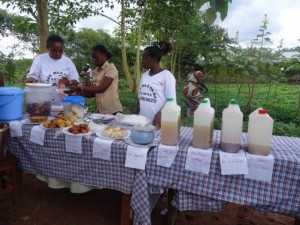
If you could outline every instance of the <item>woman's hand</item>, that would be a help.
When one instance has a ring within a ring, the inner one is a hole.
[[[29,77],[24,80],[24,84],[29,83],[37,83],[38,82],[35,78],[31,77]]]
[[[75,92],[80,92],[81,91],[81,87],[77,86],[69,86],[69,88],[68,86],[69,90],[66,90],[63,92],[69,95],[74,93]]]
[[[153,125],[156,126],[157,129],[160,129],[161,127],[161,111],[159,111],[154,117],[153,121]]]

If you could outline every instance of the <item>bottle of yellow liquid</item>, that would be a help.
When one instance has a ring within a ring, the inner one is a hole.
[[[181,107],[176,103],[173,98],[168,98],[166,103],[164,107],[161,112],[161,138],[162,144],[172,146],[177,144],[179,138],[180,126]]]
[[[193,147],[203,149],[207,149],[211,146],[212,142],[212,136],[214,120],[214,115],[215,111],[211,106],[209,100],[210,99],[205,99],[200,102],[200,104],[197,109],[194,113],[193,135],[193,139],[192,143]]]
[[[242,135],[243,115],[238,104],[237,100],[232,99],[230,102],[228,107],[223,110],[222,114],[222,118],[221,139],[221,149],[226,152],[235,153],[239,151],[240,149],[240,144]]]
[[[273,126],[274,121],[273,120],[268,114],[266,110],[259,108],[257,112],[257,109],[251,118],[249,115],[248,132],[248,151],[253,154],[263,155],[267,155],[270,153],[272,136]]]

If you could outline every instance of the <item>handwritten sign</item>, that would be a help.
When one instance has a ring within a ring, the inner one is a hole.
[[[244,174],[248,174],[248,167],[246,158],[245,154],[243,150],[241,150],[237,153],[228,153],[221,151],[219,151],[220,160],[221,172],[222,175],[233,175]]]
[[[267,156],[255,155],[247,153],[246,154],[247,161],[248,163],[248,168],[249,172],[247,175],[243,176],[248,179],[253,179],[268,182],[270,183],[272,179],[273,170],[274,164],[274,157],[271,153]]]
[[[99,138],[95,138],[97,139],[94,139],[93,150],[93,157],[109,161],[111,160],[111,148],[113,141],[114,140],[107,140]]]
[[[149,149],[150,148],[140,147],[139,147],[128,145],[127,150],[126,158],[125,163],[125,167],[133,168],[138,169],[145,170],[145,166],[147,157],[147,153]]]
[[[78,136],[66,135],[65,138],[65,142],[66,152],[69,152],[78,154],[82,154],[82,143],[81,145],[82,140],[82,136]]]
[[[38,125],[37,126],[33,126],[31,130],[30,139],[31,142],[38,144],[43,146],[44,144],[45,132],[46,130],[42,128]]]
[[[169,167],[171,166],[175,158],[178,151],[178,146],[168,146],[161,144],[160,144],[158,148],[157,163],[158,166]]]
[[[19,121],[11,121],[9,124],[10,129],[10,133],[11,137],[19,137],[23,136],[22,129],[22,123]]]
[[[185,168],[187,170],[189,170],[206,174],[209,174],[210,164],[211,164],[212,148],[204,150],[202,149],[195,148],[191,146],[188,148],[186,161]]]

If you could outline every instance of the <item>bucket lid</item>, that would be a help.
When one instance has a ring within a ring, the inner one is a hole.
[[[23,94],[23,90],[21,88],[15,87],[0,87],[0,95],[21,95]]]
[[[35,88],[48,88],[52,86],[50,84],[42,83],[27,83],[25,84],[26,86],[32,88],[30,87]]]
[[[64,97],[61,101],[63,102],[70,103],[81,103],[86,101],[86,98],[85,98],[81,96],[68,96]]]

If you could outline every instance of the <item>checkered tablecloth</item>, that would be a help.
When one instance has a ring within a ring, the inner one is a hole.
[[[300,217],[300,138],[273,136],[272,143],[272,150],[274,157],[274,169],[271,183],[264,182],[250,179],[246,179],[241,175],[235,175],[225,176],[221,174],[219,159],[219,153],[220,131],[214,131],[213,136],[213,152],[209,175],[199,173],[187,170],[185,170],[185,165],[187,150],[192,141],[192,128],[182,127],[179,145],[179,150],[173,163],[170,168],[156,166],[157,153],[157,149],[152,150],[148,156],[148,161],[146,171],[148,185],[152,185],[158,187],[171,188],[177,190],[173,203],[181,210],[203,210],[214,211],[221,207],[225,202],[235,203],[254,207],[262,212],[276,212],[295,217]],[[247,135],[243,134],[242,148],[246,149]],[[203,204],[199,202],[204,200]]]
[[[82,137],[82,154],[79,154],[66,152],[65,145],[65,135],[62,133],[54,140],[55,130],[46,130],[44,146],[43,146],[30,142],[30,133],[33,126],[24,124],[22,127],[23,137],[8,138],[9,151],[21,160],[21,169],[32,174],[38,174],[70,182],[76,182],[101,188],[107,188],[117,190],[128,194],[132,194],[136,170],[124,167],[125,161],[127,145],[123,140],[117,140],[112,143],[111,161],[107,161],[95,158],[92,157],[93,143],[96,136],[92,136],[89,138]]]

